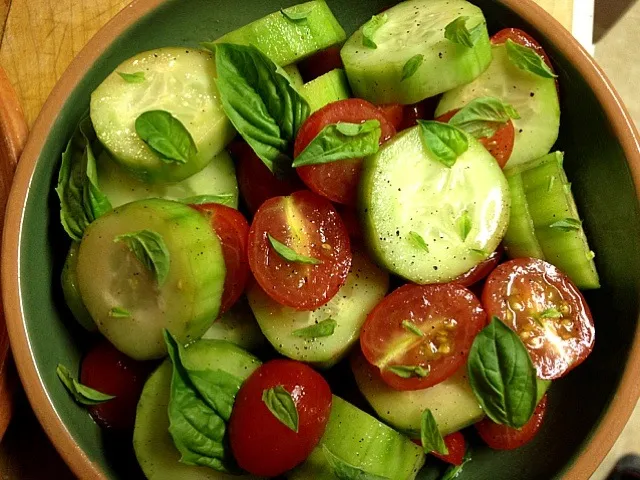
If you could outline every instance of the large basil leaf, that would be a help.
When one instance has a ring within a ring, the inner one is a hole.
[[[186,164],[197,152],[197,147],[190,133],[180,120],[175,117],[169,112],[161,110],[153,110],[142,113],[136,120],[135,125],[136,132],[142,141],[165,163],[171,163]]]
[[[520,117],[516,110],[511,106],[494,97],[482,97],[473,100],[454,115],[449,122],[451,124],[465,131],[476,138],[489,138],[493,136],[501,126],[505,124],[511,119],[519,119]]]
[[[168,275],[170,267],[170,254],[162,236],[156,232],[148,230],[141,231],[125,234],[118,236],[113,240],[116,242],[124,242],[136,257],[149,271],[153,272],[157,280],[159,286],[163,285]]]

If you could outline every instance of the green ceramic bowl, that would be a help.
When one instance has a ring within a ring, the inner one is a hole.
[[[472,460],[459,479],[547,479],[559,477],[587,479],[617,438],[640,394],[640,333],[638,329],[640,281],[640,216],[637,189],[640,184],[640,157],[637,134],[613,89],[589,57],[559,24],[529,0],[474,0],[484,11],[492,32],[506,26],[521,27],[540,39],[558,70],[562,105],[562,126],[557,148],[566,150],[566,165],[602,277],[602,289],[587,295],[598,327],[595,351],[584,364],[554,386],[550,393],[550,412],[540,435],[529,446],[513,452],[495,452],[476,444]],[[36,123],[18,169],[9,204],[3,249],[2,282],[8,327],[18,369],[31,403],[49,436],[76,474],[83,479],[129,479],[138,474],[117,450],[110,447],[86,412],[74,403],[55,375],[56,363],[76,366],[88,342],[66,310],[58,281],[68,244],[58,219],[59,203],[53,191],[61,153],[78,120],[88,107],[91,91],[123,60],[142,50],[171,45],[195,46],[289,4],[293,0],[139,0],[119,14],[83,50],[60,80]],[[388,4],[388,0],[328,1],[348,33]],[[438,468],[427,465],[418,478],[437,478]]]

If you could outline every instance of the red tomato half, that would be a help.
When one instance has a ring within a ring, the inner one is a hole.
[[[277,302],[301,310],[312,310],[327,303],[338,291],[345,281],[351,265],[352,258],[348,233],[344,224],[335,209],[329,201],[309,191],[299,191],[287,197],[279,197],[268,200],[256,213],[249,234],[249,265],[254,276],[261,288]],[[296,254],[319,260],[320,264],[310,264],[288,261],[276,252],[269,239],[269,235],[293,250]]]
[[[553,72],[553,67],[545,51],[538,41],[522,30],[515,28],[506,28],[498,32],[491,37],[491,42],[495,45],[499,45],[505,43],[509,39],[518,44],[531,48],[539,55],[540,55],[545,62],[551,69]]]
[[[501,244],[488,258],[454,280],[453,283],[457,283],[464,286],[469,287],[479,282],[488,276],[499,264],[504,254],[504,249]]]
[[[569,278],[554,266],[542,260],[529,258],[521,258],[504,263],[495,269],[487,279],[483,293],[482,300],[489,316],[497,316],[518,334],[527,348],[540,378],[545,379],[555,379],[561,377],[584,361],[593,349],[595,338],[594,324],[588,305],[578,289]]]
[[[357,211],[353,208],[348,206],[340,205],[335,205],[336,209],[342,219],[347,230],[349,236],[352,241],[357,241],[362,240],[363,236],[361,227]]]
[[[397,132],[416,126],[419,119],[425,119],[433,112],[432,99],[428,99],[421,102],[411,105],[389,104],[378,107],[383,113],[395,128]]]
[[[244,383],[239,391],[232,411],[229,427],[231,447],[235,458],[241,468],[254,475],[268,477],[277,476],[294,467],[306,459],[318,443],[324,432],[330,414],[332,395],[329,386],[322,376],[306,365],[289,360],[273,360],[259,367]],[[269,409],[262,396],[266,389],[282,386],[291,395],[298,414],[298,431],[296,432],[280,421]]]
[[[476,430],[485,443],[490,447],[497,450],[513,450],[525,445],[533,439],[541,428],[546,411],[547,399],[546,394],[541,400],[534,412],[531,419],[520,429],[513,428],[495,423],[487,418],[475,424]]]
[[[115,396],[115,398],[100,404],[88,407],[91,416],[102,428],[118,431],[129,430],[133,428],[136,412],[137,404],[145,382],[152,368],[156,365],[155,362],[141,362],[134,360],[120,352],[109,341],[103,341],[91,349],[83,358],[81,366],[80,382],[85,385],[102,393]]]
[[[361,345],[364,356],[373,365],[379,368],[383,380],[391,387],[400,390],[416,390],[430,387],[448,378],[466,361],[469,350],[475,337],[486,324],[486,315],[478,299],[465,287],[452,283],[437,285],[404,285],[383,299],[368,316],[361,333]]]
[[[192,207],[209,217],[212,227],[221,241],[222,250],[226,268],[226,274],[219,316],[228,311],[242,295],[246,286],[249,274],[247,251],[249,224],[242,214],[233,208],[218,204],[193,205]]]
[[[382,132],[380,140],[381,144],[396,134],[393,126],[375,105],[360,99],[349,99],[332,103],[319,110],[310,116],[301,127],[295,142],[295,156],[297,157],[307,146],[326,126],[340,122],[357,123],[362,123],[368,120],[380,120]],[[348,205],[355,206],[361,169],[362,159],[350,159],[323,164],[301,167],[297,169],[298,174],[305,184],[313,191],[335,202]]]
[[[466,443],[463,434],[460,432],[456,432],[444,437],[445,444],[449,453],[446,455],[442,455],[435,452],[430,452],[430,454],[443,461],[453,465],[461,465],[464,461],[464,456],[466,452]],[[412,441],[418,446],[422,446],[421,440],[412,439]]]
[[[334,46],[318,52],[306,59],[298,63],[299,70],[305,82],[309,82],[337,68],[343,68],[343,63],[340,54],[341,46]]]

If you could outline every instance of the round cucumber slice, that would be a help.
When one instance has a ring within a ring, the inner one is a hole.
[[[384,12],[387,19],[372,36],[377,48],[370,48],[364,45],[363,26],[351,36],[342,49],[341,54],[354,95],[377,104],[395,103],[412,104],[470,82],[483,72],[491,61],[491,49],[484,16],[479,8],[463,0],[409,0],[398,4]],[[475,42],[472,48],[445,39],[445,27],[453,21],[462,16],[468,17],[465,25],[470,30],[478,28]],[[420,55],[422,60],[414,74],[403,80],[406,64]]]
[[[93,92],[91,97],[90,114],[98,138],[111,153],[116,161],[140,179],[148,183],[172,183],[181,181],[203,169],[226,145],[234,137],[235,131],[223,111],[215,81],[216,74],[215,63],[211,53],[196,49],[170,47],[141,53],[125,61]],[[141,140],[136,132],[135,121],[142,113],[153,110],[167,111],[181,122],[191,135],[197,147],[197,154],[184,164],[164,161]],[[136,83],[126,81],[120,74],[133,74],[140,71],[145,77]]]
[[[419,126],[403,132],[384,145],[376,155],[366,158],[363,163],[360,206],[365,228],[365,238],[372,254],[379,264],[390,271],[415,283],[424,284],[449,282],[481,262],[498,247],[508,226],[510,202],[508,184],[498,164],[482,145],[470,136],[468,150],[460,156],[451,168],[444,166],[423,144]],[[416,239],[421,237],[426,246]]]
[[[255,283],[250,288],[247,294],[250,305],[264,334],[277,351],[286,356],[295,360],[313,363],[322,368],[329,368],[342,359],[359,336],[360,330],[368,314],[385,295],[389,284],[389,276],[370,262],[364,253],[354,250],[351,270],[345,284],[327,304],[313,311],[300,311],[279,304],[273,300]],[[325,321],[335,321],[335,329],[331,335],[314,338],[308,334],[304,334],[301,330],[318,324]]]
[[[77,270],[79,243],[73,242],[70,248],[62,271],[61,280],[62,288],[65,301],[69,309],[76,320],[82,327],[91,332],[97,331],[97,327],[86,307],[82,299],[78,285]]]
[[[455,109],[461,108],[474,99],[487,96],[498,98],[514,107],[521,118],[512,120],[515,130],[515,140],[513,152],[507,164],[508,168],[542,157],[550,151],[558,137],[560,121],[560,108],[555,79],[544,78],[520,69],[512,64],[508,57],[505,45],[492,46],[493,61],[487,70],[473,82],[450,91],[444,94],[435,112],[436,117]]]
[[[77,268],[78,280],[82,299],[101,333],[120,350],[134,359],[143,360],[161,357],[167,353],[162,332],[165,327],[180,341],[186,344],[201,337],[216,317],[219,309],[225,275],[225,266],[220,243],[205,217],[187,205],[160,199],[150,199],[127,204],[99,218],[87,228],[80,246]],[[168,252],[169,268],[165,281],[160,285],[153,272],[144,265],[124,242],[114,240],[119,236],[144,230],[157,233],[165,243]]]
[[[248,304],[246,297],[242,297],[230,310],[214,321],[213,325],[203,335],[202,339],[214,339],[225,340],[237,345],[249,351],[256,351],[263,347],[267,342]]]

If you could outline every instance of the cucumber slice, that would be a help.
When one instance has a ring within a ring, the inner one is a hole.
[[[510,175],[506,175],[510,190],[511,202],[511,209],[509,225],[503,241],[503,244],[509,257],[514,258],[532,257],[537,258],[545,258],[536,235],[533,220],[530,213],[522,182],[522,177],[520,173],[515,173]]]
[[[399,3],[386,11],[387,21],[373,34],[377,48],[369,48],[363,45],[363,26],[344,44],[341,55],[354,95],[377,104],[395,103],[412,104],[470,82],[480,75],[488,66],[491,61],[491,49],[484,16],[479,8],[463,0],[412,0]],[[460,16],[469,17],[465,25],[470,29],[479,26],[478,37],[472,49],[445,39],[445,27]],[[416,72],[403,81],[403,70],[408,61],[418,55],[422,55],[423,60]]]
[[[148,183],[175,183],[187,178],[203,169],[222,150],[236,133],[223,111],[215,81],[215,62],[211,53],[196,49],[175,48],[171,47],[141,53],[125,61],[92,93],[90,111],[91,119],[99,139],[111,153],[116,161],[140,179]],[[197,154],[184,164],[162,161],[138,136],[135,129],[135,121],[140,114],[153,110],[166,110],[182,123],[192,136],[198,150]],[[128,83],[118,73],[144,73],[144,81],[137,83]]]
[[[335,69],[305,84],[300,91],[309,104],[312,113],[329,104],[341,100],[347,99],[351,97],[349,84],[343,69]]]
[[[82,299],[79,289],[77,277],[77,265],[78,259],[79,243],[73,242],[70,248],[62,271],[61,280],[62,288],[65,301],[69,309],[76,320],[83,328],[91,332],[97,331],[97,327],[86,307]]]
[[[101,154],[97,161],[98,177],[101,190],[108,198],[114,208],[135,201],[150,198],[164,198],[170,200],[181,200],[201,196],[220,196],[226,200],[224,204],[237,209],[239,194],[233,161],[227,151],[223,150],[201,171],[178,183],[161,185],[145,183],[132,176],[114,161],[106,151]]]
[[[421,448],[414,444],[406,437],[340,398],[333,395],[331,415],[324,434],[319,444],[304,463],[286,475],[289,480],[334,480],[338,478],[333,472],[328,462],[324,447],[345,462],[362,470],[367,474],[391,480],[413,480],[425,461],[425,456]],[[370,478],[364,476],[356,478]]]
[[[172,367],[169,361],[165,361],[150,377],[145,384],[137,409],[133,441],[134,450],[138,461],[145,475],[148,480],[247,480],[257,478],[250,476],[235,476],[222,473],[206,467],[189,466],[179,462],[180,456],[168,431],[169,423],[167,415],[170,391]],[[208,340],[203,340],[195,343],[185,350],[184,361],[191,368],[200,370],[209,369],[226,371],[244,380],[261,364],[259,360],[241,349],[227,342]]]
[[[469,148],[451,168],[444,167],[423,144],[418,126],[401,133],[385,144],[377,154],[364,160],[361,184],[361,208],[364,221],[365,238],[372,253],[380,265],[392,272],[413,282],[423,284],[449,282],[484,260],[487,254],[494,251],[502,239],[508,224],[510,200],[507,181],[496,161],[479,142],[469,136]],[[411,231],[419,234],[428,245],[428,252],[412,239]],[[470,229],[465,237],[460,225],[466,215]]]
[[[217,319],[202,337],[204,339],[215,339],[228,341],[240,347],[249,351],[255,351],[260,349],[267,343],[250,308],[246,297],[242,297],[230,310]]]
[[[314,0],[285,9],[286,10],[275,12],[225,35],[208,46],[218,43],[231,43],[245,45],[254,45],[280,66],[285,66],[299,61],[318,51],[343,42],[346,38],[345,32],[324,0]],[[304,20],[294,21],[288,19],[286,15],[305,16]]]
[[[351,270],[345,284],[327,304],[313,311],[299,311],[279,304],[273,300],[255,283],[250,288],[247,294],[250,305],[265,336],[280,353],[295,360],[313,363],[322,368],[329,368],[342,359],[359,336],[360,330],[368,314],[385,295],[389,284],[389,276],[369,261],[363,252],[354,249]],[[293,332],[319,323],[330,318],[338,322],[332,335],[313,339],[296,336]]]
[[[507,166],[512,167],[541,157],[549,152],[556,141],[559,133],[560,117],[559,101],[555,79],[544,78],[520,69],[512,64],[507,55],[505,45],[492,46],[493,61],[487,70],[472,82],[444,94],[434,114],[439,116],[452,110],[463,107],[475,98],[490,96],[498,98],[514,107],[520,115],[520,119],[512,120],[515,128],[515,139],[514,148]]]
[[[80,291],[83,301],[102,334],[124,353],[135,359],[143,360],[161,357],[167,353],[162,332],[165,327],[181,342],[186,343],[200,338],[210,326],[219,309],[225,275],[225,267],[220,242],[205,217],[187,205],[160,199],[149,199],[125,205],[99,218],[86,229],[79,251],[77,269]],[[113,241],[118,235],[148,230],[158,233],[163,239],[169,254],[170,267],[165,282],[159,286],[154,274],[141,263],[124,243]],[[112,316],[111,312],[115,307],[130,312],[130,317]]]
[[[301,74],[299,69],[294,63],[283,68],[284,73],[286,74],[292,86],[296,89],[300,89],[304,85],[304,81]]]

